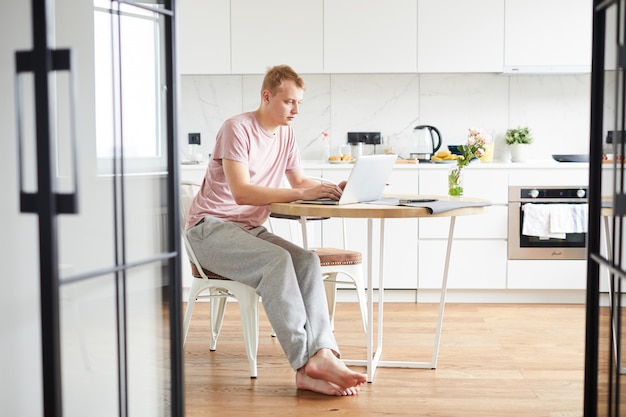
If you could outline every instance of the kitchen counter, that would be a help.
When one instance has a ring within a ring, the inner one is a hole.
[[[503,162],[493,162],[485,163],[475,162],[470,164],[467,169],[556,169],[563,170],[574,169],[578,170],[583,169],[588,169],[588,163],[564,162],[557,162],[551,159],[546,159],[521,163]],[[394,169],[407,170],[420,170],[443,169],[451,169],[456,164],[450,163],[397,163]],[[354,164],[332,164],[324,161],[304,160],[302,163],[304,169],[344,170],[351,167]],[[208,162],[204,161],[197,164],[182,164],[180,169],[192,171],[201,170],[206,170]]]
[[[471,163],[467,168],[472,169],[476,168],[479,169],[538,169],[575,169],[588,168],[588,163],[569,163],[557,162],[551,159],[549,160],[540,160],[521,163],[503,162],[491,162],[487,163],[475,162]],[[448,169],[454,166],[454,163],[397,163],[395,168],[400,169],[418,170],[425,169]],[[317,161],[303,161],[303,168],[322,169],[345,169],[346,166],[351,166],[351,164],[332,164],[327,162]]]

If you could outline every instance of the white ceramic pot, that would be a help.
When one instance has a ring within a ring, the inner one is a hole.
[[[530,144],[510,144],[509,146],[511,157],[512,162],[525,162],[531,159],[531,148]]]

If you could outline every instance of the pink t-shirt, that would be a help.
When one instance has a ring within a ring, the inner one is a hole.
[[[292,126],[280,126],[275,135],[269,135],[260,126],[254,112],[248,112],[228,119],[223,125],[217,135],[215,148],[200,189],[192,204],[186,228],[192,227],[206,216],[213,216],[227,221],[236,223],[248,229],[262,225],[267,219],[270,213],[269,206],[238,205],[233,198],[222,167],[222,159],[238,161],[248,166],[251,183],[258,186],[280,188],[284,173],[300,170],[300,158]]]

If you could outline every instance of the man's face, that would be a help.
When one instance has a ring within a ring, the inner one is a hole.
[[[263,97],[266,102],[268,113],[272,118],[273,122],[279,125],[288,125],[292,123],[299,111],[299,107],[302,101],[304,93],[303,89],[299,87],[292,80],[285,80],[280,88],[273,97],[270,92],[266,90],[263,93]]]

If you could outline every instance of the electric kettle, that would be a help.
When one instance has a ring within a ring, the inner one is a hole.
[[[432,156],[440,149],[442,142],[442,137],[440,132],[436,127],[429,125],[419,125],[414,128],[414,136],[412,146],[410,153],[410,158],[425,162],[430,162]]]

